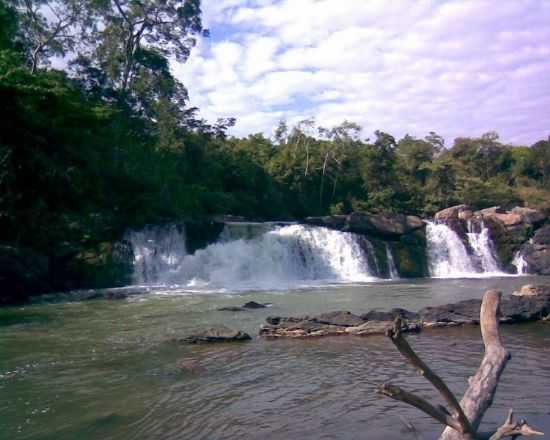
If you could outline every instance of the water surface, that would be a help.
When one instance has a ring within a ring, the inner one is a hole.
[[[396,306],[416,310],[424,306],[480,297],[486,288],[499,288],[507,292],[529,282],[550,282],[550,277],[399,281],[320,288],[286,292],[250,292],[242,295],[194,294],[176,289],[157,289],[120,301],[69,301],[67,294],[27,306],[0,309],[0,439],[144,439],[351,439],[436,438],[441,427],[416,410],[375,394],[376,385],[390,380],[435,401],[438,397],[435,391],[412,371],[385,337],[341,337],[312,340],[267,341],[256,337],[251,343],[210,346],[182,346],[171,340],[218,323],[256,335],[266,316],[313,314],[333,310],[349,310],[358,314],[373,309],[386,310]],[[509,406],[542,431],[550,432],[550,323],[534,323],[502,327],[504,343],[514,354],[504,374],[493,406],[484,419],[488,426],[500,424]],[[414,347],[444,378],[460,396],[481,358],[483,349],[477,326],[429,331],[408,337]],[[270,308],[237,313],[216,311],[221,306],[238,305],[250,300],[273,303]],[[411,422],[417,433],[406,427]]]

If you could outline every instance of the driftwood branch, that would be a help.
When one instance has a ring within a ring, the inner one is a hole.
[[[512,410],[509,414],[504,424],[495,431],[488,434],[479,434],[478,429],[483,416],[492,403],[501,373],[510,357],[509,353],[502,345],[499,332],[499,311],[501,292],[490,290],[485,293],[480,312],[480,323],[482,336],[485,347],[485,354],[476,374],[469,379],[469,386],[460,404],[441,378],[435,373],[421,360],[408,343],[401,333],[401,320],[396,320],[394,327],[387,334],[401,354],[416,368],[417,372],[430,381],[443,397],[451,411],[439,405],[435,407],[424,399],[390,384],[385,384],[379,387],[379,392],[396,400],[400,400],[421,410],[447,427],[441,435],[440,440],[499,440],[506,437],[516,438],[521,435],[544,435],[528,425],[524,420],[514,423]]]
[[[426,378],[440,393],[449,406],[452,420],[456,423],[451,424],[447,423],[447,425],[451,426],[456,430],[462,433],[469,434],[469,437],[473,437],[474,431],[468,419],[465,415],[458,401],[454,395],[449,389],[443,380],[435,373],[421,360],[408,343],[401,333],[401,321],[398,317],[393,328],[386,333],[400,352],[416,369],[418,374]]]

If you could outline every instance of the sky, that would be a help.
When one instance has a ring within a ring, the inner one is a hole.
[[[406,134],[422,138],[432,130],[443,136],[449,145],[457,136],[478,136],[492,130],[499,132],[502,142],[529,145],[550,135],[550,0],[202,0],[203,22],[212,35],[200,40],[186,63],[173,65],[174,74],[189,88],[190,104],[200,108],[202,116],[212,121],[220,117],[237,117],[237,123],[230,134],[241,136],[262,132],[270,137],[281,119],[292,125],[313,116],[319,126],[332,127],[347,119],[363,126],[362,137],[367,139],[378,128],[399,138]]]

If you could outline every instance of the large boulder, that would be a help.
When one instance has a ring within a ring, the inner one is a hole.
[[[538,230],[534,235],[530,241],[522,246],[520,251],[527,264],[528,273],[534,273],[544,275],[550,275],[550,225],[546,225]]]
[[[26,301],[30,295],[47,292],[51,287],[49,280],[49,270],[47,258],[36,254],[29,250],[7,245],[0,245],[0,305],[13,304],[20,303]]]
[[[133,271],[133,252],[130,243],[126,241],[104,242],[86,248],[78,248],[52,257],[50,262],[53,287],[57,290],[67,290],[93,288],[119,287],[131,284]]]
[[[305,223],[350,232],[372,236],[378,238],[383,238],[398,239],[403,235],[425,228],[425,224],[419,217],[400,214],[375,214],[360,212],[356,212],[349,215],[341,215],[317,217],[307,217],[304,221]]]

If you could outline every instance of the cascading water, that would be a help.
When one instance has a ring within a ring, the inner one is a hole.
[[[446,225],[429,222],[426,230],[428,245],[429,268],[431,276],[439,278],[452,278],[490,276],[501,276],[506,275],[499,268],[495,258],[488,228],[481,222],[479,233],[475,231],[473,225],[468,224],[467,238],[473,254],[469,254],[465,245],[456,233]]]
[[[528,274],[528,265],[522,254],[518,251],[515,255],[513,261],[512,260],[512,265],[516,267],[517,273],[519,275],[524,275]]]
[[[467,221],[467,235],[469,243],[473,251],[481,266],[482,271],[486,273],[500,273],[500,270],[494,254],[493,245],[490,236],[489,230],[485,225],[483,221],[480,222],[478,231],[476,231],[476,225],[471,221]]]
[[[428,245],[429,267],[431,276],[442,278],[466,277],[476,272],[471,260],[463,243],[455,232],[445,224],[439,224],[428,221],[426,232]]]
[[[183,225],[174,225],[154,226],[150,225],[139,231],[129,231],[124,238],[131,243],[134,255],[134,284],[153,284],[159,282],[166,273],[177,268],[182,260],[186,255],[185,233]]]
[[[399,279],[400,277],[394,261],[390,246],[386,243],[385,247],[386,251],[386,256],[388,267],[389,274],[391,279]]]
[[[178,253],[173,246],[164,247],[164,241],[159,241],[153,229],[130,233],[127,239],[133,244],[136,257],[136,281],[152,284],[182,286],[190,290],[209,291],[236,291],[254,289],[281,289],[329,283],[362,282],[371,281],[375,278],[369,265],[366,251],[355,234],[318,227],[299,225],[278,226],[270,225],[267,231],[261,231],[266,226],[261,224],[253,225],[251,230],[250,225],[229,225],[222,234],[219,241],[191,254],[186,254],[183,240],[179,240]],[[174,229],[169,227],[163,230],[173,237]],[[172,238],[169,243],[176,244]],[[184,238],[181,230],[179,237]]]

